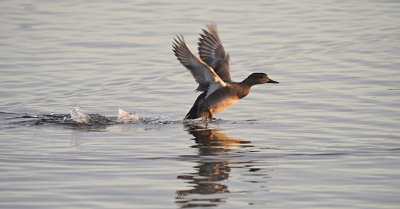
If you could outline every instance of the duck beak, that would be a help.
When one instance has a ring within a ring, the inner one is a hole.
[[[280,83],[271,79],[268,79],[270,80],[266,83]]]

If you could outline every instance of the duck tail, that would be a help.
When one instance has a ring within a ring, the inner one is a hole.
[[[204,101],[205,98],[207,94],[207,92],[203,92],[203,93],[199,95],[192,107],[187,114],[186,113],[185,119],[195,119],[201,117],[198,114],[199,104],[203,101]]]
[[[197,104],[194,104],[188,113],[186,114],[185,119],[196,119],[197,117],[197,113],[196,115],[198,106]]]

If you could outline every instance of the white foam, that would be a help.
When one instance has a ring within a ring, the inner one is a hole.
[[[139,117],[137,113],[131,113],[127,112],[120,108],[118,110],[118,115],[117,122],[122,123],[137,123],[139,121]]]
[[[78,123],[89,123],[91,118],[90,117],[90,116],[81,111],[82,110],[78,107],[74,107],[72,110],[71,108],[69,112],[72,120]]]
[[[192,125],[194,126],[203,125],[207,124],[206,119],[207,118],[197,118],[195,119],[184,119],[182,120],[182,124],[187,125]]]

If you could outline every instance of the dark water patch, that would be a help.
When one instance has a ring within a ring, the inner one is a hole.
[[[26,114],[22,115],[8,118],[9,122],[13,124],[19,124],[31,126],[40,125],[50,124],[67,125],[108,125],[117,124],[112,119],[108,118],[105,116],[97,114],[89,114],[90,118],[88,122],[86,123],[80,123],[73,120],[69,114],[55,114],[33,115],[29,115]]]
[[[70,129],[82,131],[105,131],[106,128],[115,125],[123,125],[121,124],[130,125],[149,125],[153,126],[156,125],[179,124],[181,123],[181,120],[177,120],[166,116],[141,117],[138,121],[130,123],[119,122],[117,117],[111,117],[99,114],[85,114],[87,117],[85,121],[80,121],[72,117],[71,114],[57,114],[53,113],[49,114],[32,115],[24,113],[23,114],[0,112],[0,118],[2,118],[3,125],[8,125],[7,129],[8,128],[16,128],[20,126],[34,127],[37,126],[59,126],[67,128],[65,129]]]

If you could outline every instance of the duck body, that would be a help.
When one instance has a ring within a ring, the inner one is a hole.
[[[180,62],[191,72],[195,79],[199,84],[197,90],[203,92],[198,97],[190,110],[185,117],[185,119],[205,118],[210,119],[216,114],[234,105],[241,99],[248,95],[252,86],[257,84],[272,83],[279,83],[271,79],[264,73],[253,73],[241,82],[233,82],[230,77],[229,60],[230,59],[229,54],[225,53],[224,49],[216,31],[216,25],[209,25],[208,27],[209,31],[203,30],[199,44],[199,49],[200,59],[194,55],[191,52],[186,45],[182,36],[177,38],[173,44],[173,51]]]
[[[199,95],[191,109],[186,116],[185,119],[195,119],[200,117],[211,118],[216,114],[223,111],[223,110],[227,109],[235,104],[241,99],[246,96],[247,96],[250,91],[250,86],[249,86],[234,82],[232,82],[223,87],[216,90],[206,97],[208,92],[204,92]]]

